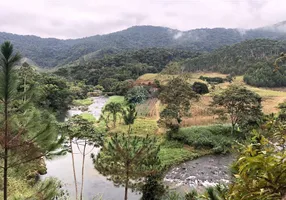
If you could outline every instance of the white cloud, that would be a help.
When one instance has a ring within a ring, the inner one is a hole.
[[[212,28],[216,27],[237,28],[255,28],[286,20],[286,14],[285,10],[286,4],[285,0],[24,0],[10,0],[8,1],[0,1],[0,31],[22,34],[29,34],[38,35],[44,37],[71,38],[75,38],[108,33],[124,29],[136,25],[149,25],[164,26],[181,30],[181,31],[197,28]]]

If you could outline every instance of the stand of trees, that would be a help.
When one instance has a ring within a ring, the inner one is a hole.
[[[20,59],[20,55],[13,52],[13,46],[10,42],[6,42],[1,45],[0,60],[1,69],[0,70],[0,86],[0,96],[1,106],[0,110],[1,128],[1,139],[0,143],[1,159],[1,171],[3,174],[3,185],[3,199],[8,200],[9,187],[8,180],[10,169],[20,168],[33,162],[34,161],[39,161],[45,156],[61,153],[57,150],[64,139],[57,134],[55,123],[55,118],[47,112],[41,111],[35,107],[32,100],[34,96],[31,88],[27,89],[25,85],[23,91],[18,91],[19,85],[19,80],[15,68]]]
[[[152,48],[148,49],[126,52],[113,55],[108,55],[103,58],[81,63],[74,66],[71,66],[60,68],[54,73],[69,79],[78,80],[85,80],[86,84],[95,85],[99,84],[104,87],[106,92],[118,92],[118,85],[124,81],[130,79],[135,79],[142,75],[146,73],[155,73],[159,72],[171,61],[179,61],[183,59],[195,57],[199,53],[194,53],[190,51],[173,49]]]

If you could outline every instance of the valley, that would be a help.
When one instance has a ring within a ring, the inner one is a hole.
[[[1,191],[0,198],[12,200],[20,199],[51,200],[127,199],[134,200],[212,200],[269,199],[280,200],[285,197],[285,167],[286,65],[286,41],[285,32],[278,28],[284,26],[284,22],[268,27],[244,30],[243,35],[240,29],[208,28],[181,31],[164,27],[150,26],[136,26],[113,33],[82,38],[65,40],[17,35],[1,32],[0,86],[1,153]]]

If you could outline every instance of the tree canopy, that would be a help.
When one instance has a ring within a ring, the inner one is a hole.
[[[261,97],[257,94],[251,91],[244,87],[236,85],[231,85],[219,94],[217,94],[213,97],[213,101],[211,105],[219,109],[217,113],[223,118],[229,119],[232,125],[232,134],[236,125],[239,125],[241,129],[242,126],[248,123],[253,123],[258,122],[261,118],[262,114]]]

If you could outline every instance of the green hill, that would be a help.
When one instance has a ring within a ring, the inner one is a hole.
[[[249,68],[251,68],[255,63],[260,62],[266,62],[273,63],[274,61],[273,59],[286,50],[286,42],[282,41],[278,41],[265,39],[258,39],[254,40],[250,40],[239,43],[234,45],[228,46],[223,47],[212,52],[204,54],[192,59],[187,59],[183,64],[185,71],[210,71],[219,72],[227,74],[232,73],[238,75],[245,74]]]
[[[187,31],[181,31],[164,27],[146,26],[135,26],[122,31],[104,35],[99,35],[78,39],[61,40],[53,38],[46,38],[46,39],[34,36],[25,36],[8,33],[0,32],[0,42],[7,40],[9,40],[14,44],[15,48],[21,52],[24,56],[34,61],[37,65],[48,68],[67,64],[76,60],[77,60],[83,56],[100,50],[109,51],[109,49],[119,51],[124,50],[132,50],[157,47],[158,48],[174,48],[195,51],[211,51],[220,47],[237,43],[246,40],[259,38],[278,39],[286,39],[285,32],[281,28],[282,24],[276,26],[250,30],[228,29],[222,28],[206,29],[198,29]]]

